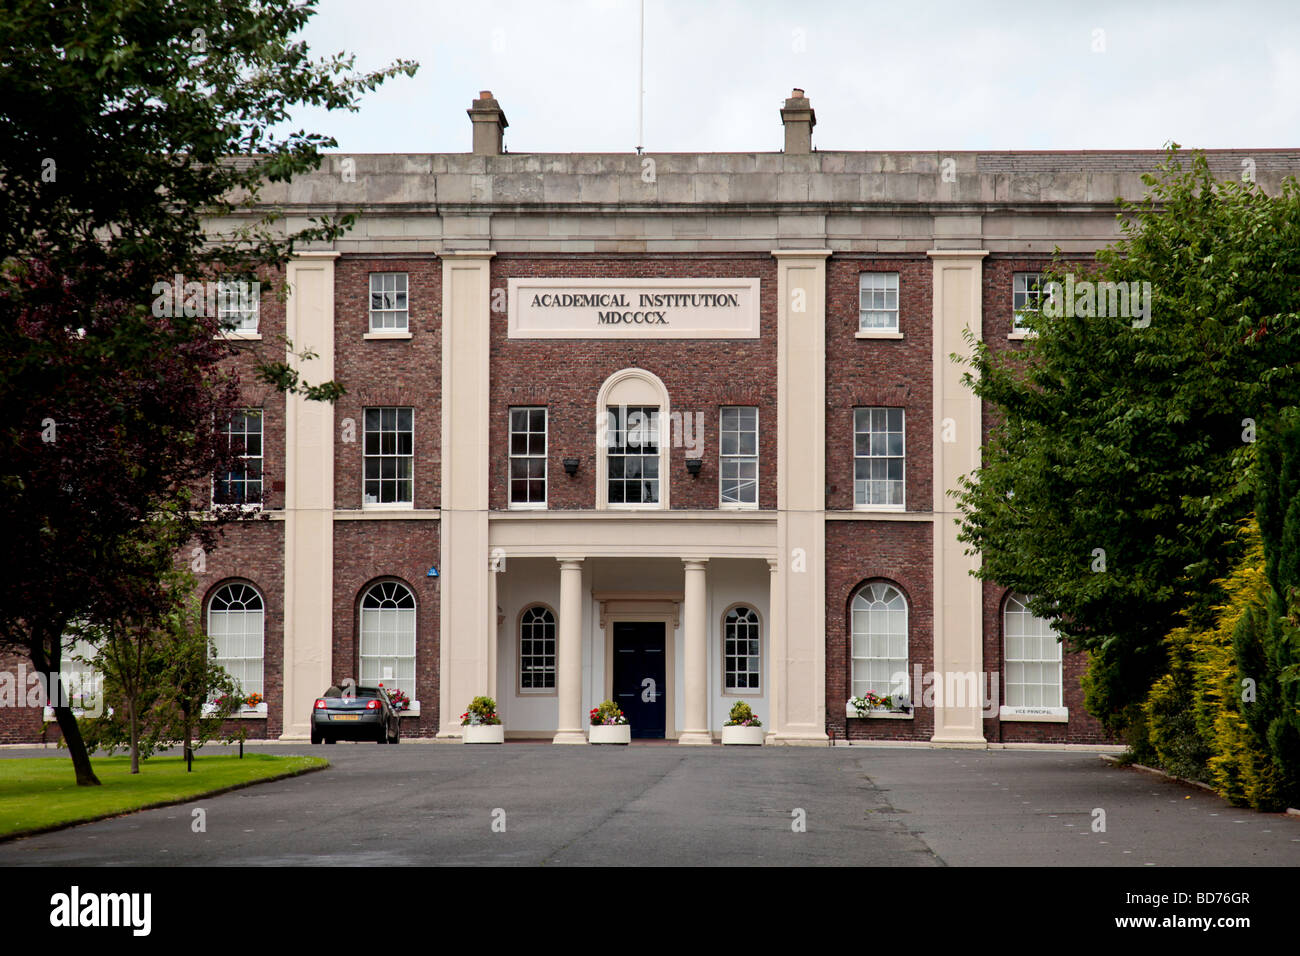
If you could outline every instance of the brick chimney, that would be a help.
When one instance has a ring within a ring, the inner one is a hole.
[[[479,97],[472,102],[471,108],[467,112],[473,124],[473,154],[478,155],[500,155],[503,150],[503,131],[509,125],[499,104],[490,91],[480,91]]]
[[[816,123],[815,113],[803,89],[795,88],[780,112],[785,131],[785,141],[784,152],[791,154],[809,154],[812,150],[811,139],[812,129]]]

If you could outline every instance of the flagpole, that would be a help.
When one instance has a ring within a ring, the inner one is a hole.
[[[636,153],[641,154],[643,150],[643,108],[644,86],[644,0],[640,0],[639,60],[637,102],[637,138]]]

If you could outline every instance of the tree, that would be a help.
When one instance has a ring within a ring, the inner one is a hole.
[[[105,622],[139,608],[145,567],[123,567],[164,516],[169,544],[194,539],[210,547],[217,523],[204,520],[193,489],[230,457],[212,428],[237,402],[237,381],[222,371],[231,354],[212,308],[153,310],[156,284],[178,275],[187,284],[276,270],[303,241],[334,239],[352,217],[325,217],[294,233],[257,205],[260,187],[316,168],[333,139],[303,132],[275,132],[298,104],[355,110],[359,96],[397,73],[413,74],[417,65],[403,60],[381,70],[357,74],[344,54],[317,61],[293,37],[314,12],[315,0],[124,0],[51,4],[44,0],[10,0],[0,21],[0,410],[1,517],[10,541],[0,579],[0,645],[23,649],[41,674],[58,675],[62,634],[70,621]],[[258,375],[278,387],[328,401],[340,393],[336,383],[307,384],[281,355],[259,358]],[[55,712],[80,784],[97,784],[70,709],[57,699]]]
[[[1123,205],[1123,240],[1097,255],[1097,269],[1086,272],[1058,260],[1045,280],[1063,283],[1054,303],[1023,320],[1036,333],[1019,353],[999,353],[984,343],[975,344],[966,380],[993,415],[982,466],[957,491],[964,540],[982,555],[981,577],[1029,594],[1032,611],[1051,620],[1072,648],[1091,651],[1088,707],[1117,729],[1124,725],[1168,663],[1160,642],[1184,618],[1203,625],[1219,594],[1217,586],[1240,551],[1235,525],[1253,509],[1251,468],[1255,430],[1275,409],[1300,401],[1300,187],[1292,178],[1274,198],[1252,183],[1216,182],[1200,153],[1185,166],[1175,145],[1157,173],[1143,178],[1150,190],[1143,202]],[[1091,308],[1081,294],[1087,282],[1150,283],[1149,314],[1099,314],[1096,285]],[[1072,302],[1062,302],[1067,272],[1074,281]]]
[[[194,580],[188,573],[173,571],[164,575],[165,605],[142,613],[137,606],[125,616],[90,628],[99,650],[94,664],[103,677],[106,708],[93,720],[83,720],[81,726],[88,750],[104,749],[111,753],[117,746],[126,745],[131,756],[131,773],[139,773],[140,757],[152,755],[158,740],[156,709],[165,707],[167,699],[176,689],[165,680],[170,666],[168,658],[175,644],[184,643],[190,609],[186,600],[194,591]],[[142,728],[147,739],[145,748],[141,746]]]

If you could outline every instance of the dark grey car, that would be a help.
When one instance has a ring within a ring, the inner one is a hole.
[[[341,688],[335,686],[330,688],[315,701],[311,718],[311,740],[313,744],[332,744],[339,740],[372,740],[381,744],[396,744],[400,742],[400,716],[393,708],[385,690],[377,687],[357,687],[349,691],[347,697]]]

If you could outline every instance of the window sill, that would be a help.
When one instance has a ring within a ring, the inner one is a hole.
[[[1007,339],[1011,341],[1023,341],[1027,339],[1036,337],[1038,333],[1031,331],[1022,331],[1018,332],[1014,331],[1007,335]]]
[[[902,340],[905,336],[902,332],[883,330],[860,330],[854,334],[856,339]]]
[[[55,711],[52,706],[44,705],[42,715],[43,721],[47,723],[54,722],[56,718]],[[72,707],[71,711],[74,717],[79,719],[87,716],[87,712],[83,708],[77,707]],[[110,706],[106,711],[106,715],[110,717],[114,715],[114,709]],[[95,718],[104,714],[98,713],[92,713],[88,715]]]
[[[413,338],[413,334],[408,331],[404,332],[392,331],[386,331],[382,332],[367,332],[363,334],[363,340],[409,340]]]
[[[370,512],[399,511],[410,511],[414,510],[413,503],[409,502],[395,503],[369,503],[363,502],[362,510]]]
[[[400,717],[419,717],[421,714],[421,708],[419,700],[414,700],[410,702],[408,709],[398,712]]]
[[[718,505],[719,511],[758,511],[758,503],[745,503],[723,502]]]
[[[537,503],[518,503],[512,502],[508,504],[508,510],[515,511],[543,511],[547,510],[547,505],[545,502]]]
[[[861,715],[851,703],[846,702],[846,717],[857,719],[881,719],[914,720],[914,713],[881,709],[870,710]]]
[[[253,330],[225,330],[214,336],[214,340],[249,341],[260,341],[262,337],[259,331]]]
[[[1006,722],[1038,722],[1067,723],[1069,716],[1068,708],[1062,707],[1017,707],[1001,706],[999,710],[999,720]]]
[[[906,508],[905,505],[855,505],[853,511],[859,513],[896,513],[905,512]]]
[[[225,719],[259,719],[263,720],[267,718],[267,704],[264,702],[253,708],[243,708],[239,711],[230,715]],[[204,704],[202,710],[201,716],[206,717],[212,716],[216,709],[212,704]]]

